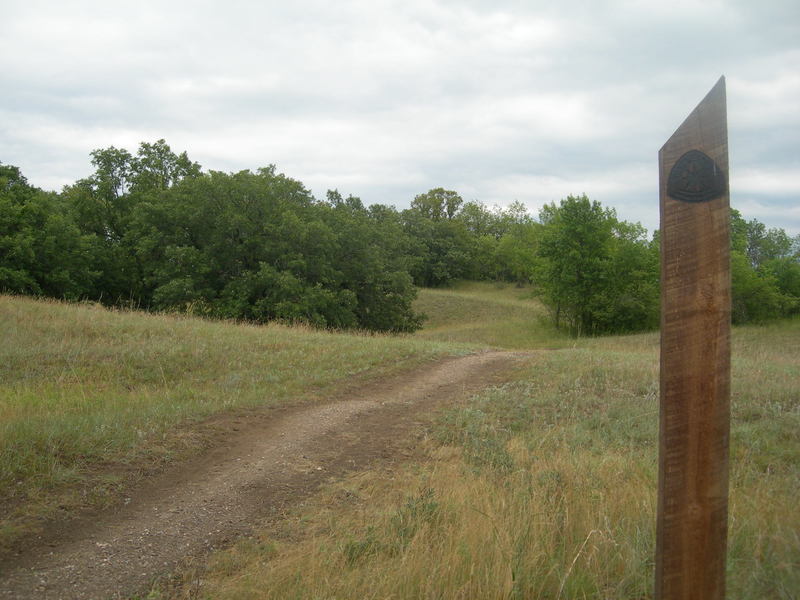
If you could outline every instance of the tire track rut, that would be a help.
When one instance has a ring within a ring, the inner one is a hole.
[[[136,487],[122,505],[94,517],[80,517],[5,564],[0,563],[0,599],[89,599],[126,598],[146,589],[158,577],[174,571],[186,558],[200,556],[250,532],[260,519],[279,515],[282,509],[305,499],[323,483],[392,455],[392,446],[414,431],[420,414],[444,403],[460,400],[496,382],[525,355],[506,352],[489,352],[444,360],[364,386],[328,403],[294,408],[265,419],[252,419],[230,431],[230,439],[200,456],[178,465]]]

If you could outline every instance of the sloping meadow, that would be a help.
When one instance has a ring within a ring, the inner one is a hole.
[[[534,295],[531,287],[505,283],[475,282],[461,281],[447,288],[421,288],[413,308],[426,316],[424,328],[415,334],[416,337],[437,341],[467,343],[510,349],[551,348],[572,345],[572,340],[556,330],[548,318],[546,309]]]
[[[360,474],[328,488],[290,518],[214,557],[205,573],[194,573],[181,593],[191,590],[206,598],[650,598],[653,588],[658,436],[658,334],[582,340],[572,348],[533,352],[526,367],[511,380],[441,414],[430,424],[425,460],[401,467]],[[796,386],[800,376],[800,322],[790,322],[767,327],[740,328],[734,332],[728,597],[794,599],[800,589],[800,513],[796,510],[800,465],[800,400]]]
[[[352,333],[338,334],[299,327],[246,325],[184,317],[109,310],[96,305],[72,305],[0,295],[0,481],[0,546],[16,537],[40,517],[81,506],[103,504],[123,482],[109,465],[152,465],[201,448],[206,441],[192,427],[210,416],[224,412],[310,401],[344,383],[375,377],[442,355],[467,350],[412,339]]]

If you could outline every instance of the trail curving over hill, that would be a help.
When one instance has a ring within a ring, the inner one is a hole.
[[[81,517],[43,536],[17,557],[0,564],[0,599],[89,599],[125,598],[145,590],[157,578],[173,571],[187,558],[201,556],[249,532],[259,520],[273,516],[308,497],[323,483],[392,456],[393,444],[414,432],[420,415],[438,406],[464,399],[488,386],[503,381],[503,374],[520,362],[525,354],[505,352],[487,352],[460,357],[449,358],[349,391],[348,396],[311,406],[303,406],[230,421],[230,439],[199,457],[175,466],[134,489],[124,504],[99,515]]]

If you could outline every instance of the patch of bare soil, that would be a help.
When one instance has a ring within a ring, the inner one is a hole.
[[[0,598],[87,599],[127,598],[147,589],[155,579],[176,570],[187,558],[200,557],[248,533],[259,520],[277,515],[312,494],[323,483],[391,457],[399,442],[405,442],[418,425],[418,419],[435,407],[465,398],[487,386],[502,381],[502,375],[519,362],[521,354],[492,352],[448,359],[350,391],[347,398],[335,398],[324,404],[227,418],[228,438],[202,455],[176,466],[136,486],[122,504],[99,515],[83,516],[52,528],[17,556],[0,563]]]

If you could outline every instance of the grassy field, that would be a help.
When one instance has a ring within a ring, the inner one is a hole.
[[[102,504],[114,497],[115,490],[126,483],[113,466],[126,465],[145,468],[197,449],[206,442],[194,425],[214,414],[263,406],[314,400],[347,381],[376,377],[446,353],[465,352],[464,348],[408,338],[336,334],[276,325],[258,327],[186,318],[111,311],[92,305],[72,305],[0,295],[0,537],[0,549],[47,515],[81,506]]]
[[[110,474],[109,464],[149,465],[195,451],[205,443],[199,424],[210,415],[290,402],[312,402],[354,380],[371,378],[445,354],[466,352],[478,345],[531,350],[527,363],[511,380],[432,417],[417,461],[357,474],[324,488],[285,519],[264,526],[257,535],[212,556],[207,565],[185,573],[185,585],[153,590],[149,598],[497,598],[583,598],[639,600],[652,597],[657,467],[658,379],[658,333],[574,340],[561,336],[540,320],[543,310],[526,289],[464,283],[450,290],[422,290],[417,307],[430,316],[425,330],[403,338],[334,334],[278,326],[258,327],[112,311],[0,296],[0,512],[3,516],[0,540],[11,540],[43,516],[109,500],[126,482]],[[800,435],[800,320],[734,330],[728,598],[790,600],[800,596]]]
[[[187,585],[166,595],[229,599],[268,598],[551,598],[641,599],[652,597],[657,473],[658,400],[658,334],[651,334],[570,341],[535,333],[520,333],[510,326],[507,347],[519,348],[525,335],[534,347],[567,347],[533,352],[528,365],[516,378],[438,416],[431,425],[425,460],[394,469],[359,474],[326,489],[287,520],[265,528],[256,536],[212,557],[207,570],[187,576]],[[800,486],[800,320],[763,327],[739,328],[734,333],[728,598],[791,600],[800,597],[800,512],[795,508]],[[419,302],[432,313],[431,328],[420,335],[432,339],[457,339],[479,315],[492,323],[539,310],[512,290],[469,285],[452,291],[424,291]],[[505,341],[473,323],[481,342],[503,347]],[[449,308],[468,306],[470,317],[460,317]]]
[[[421,289],[414,308],[427,316],[424,329],[416,334],[418,338],[438,341],[467,343],[511,349],[556,348],[571,345],[573,341],[558,333],[546,319],[546,311],[539,301],[533,298],[531,287],[519,287],[512,284],[496,284],[484,282],[462,282],[450,288],[442,289]]]

